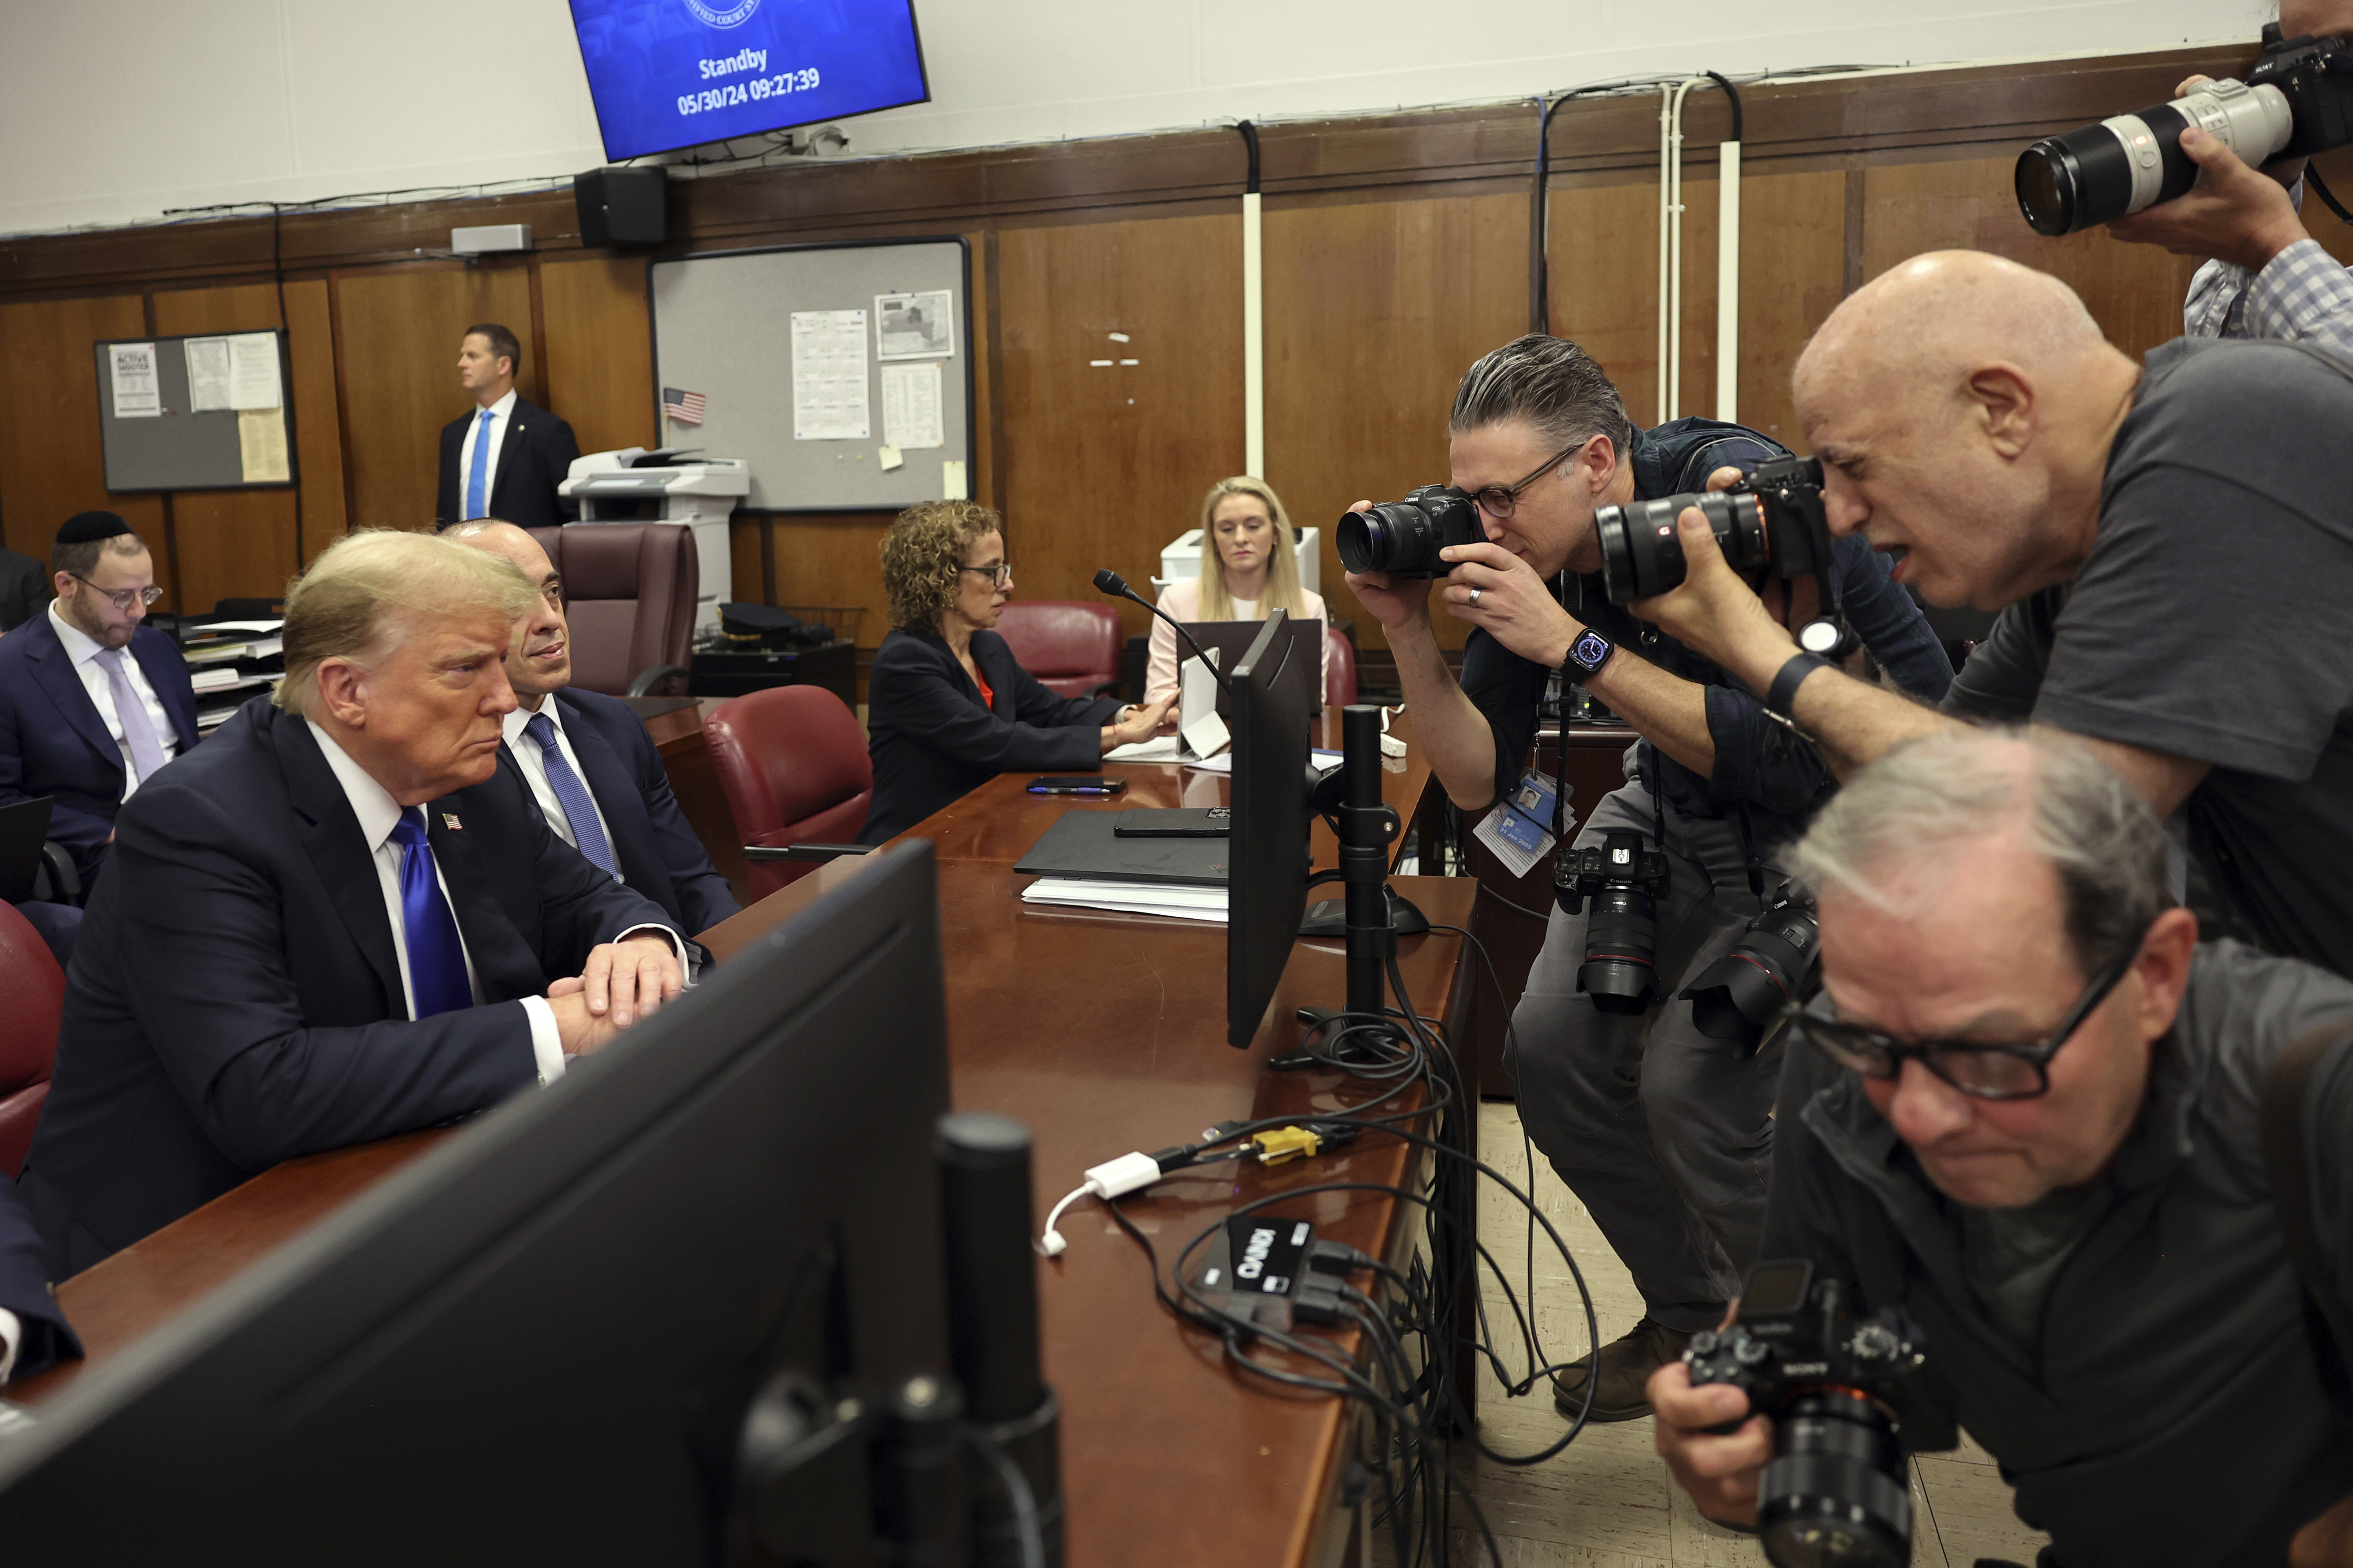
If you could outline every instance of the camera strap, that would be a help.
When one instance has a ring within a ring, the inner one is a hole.
[[[2353,225],[2353,213],[2348,213],[2346,207],[2339,203],[2317,172],[2308,162],[2302,176],[2306,183],[2339,220],[2348,225]]]

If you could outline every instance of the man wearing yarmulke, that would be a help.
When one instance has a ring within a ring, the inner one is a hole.
[[[48,836],[72,854],[87,888],[104,856],[121,804],[154,773],[196,743],[196,708],[188,668],[171,637],[141,623],[157,596],[153,555],[122,518],[111,512],[87,510],[60,527],[49,560],[53,603],[0,640],[0,805],[47,795],[53,799]]]

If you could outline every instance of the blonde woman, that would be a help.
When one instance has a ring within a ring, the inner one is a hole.
[[[1329,616],[1323,597],[1303,588],[1298,574],[1292,526],[1279,497],[1263,479],[1244,476],[1221,479],[1210,488],[1202,502],[1202,572],[1198,578],[1173,583],[1159,598],[1160,607],[1180,623],[1263,619],[1271,609],[1282,608],[1295,621],[1311,617],[1328,628]],[[1178,692],[1178,647],[1173,627],[1155,616],[1150,636],[1145,701],[1153,703]],[[1328,675],[1329,637],[1319,637],[1323,670]]]

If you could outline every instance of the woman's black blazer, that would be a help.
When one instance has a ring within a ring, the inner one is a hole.
[[[874,792],[861,844],[880,844],[1003,772],[1092,772],[1101,768],[1100,730],[1122,706],[1113,699],[1061,698],[1023,670],[1001,636],[976,630],[969,650],[994,693],[993,709],[982,707],[978,690],[942,637],[898,628],[886,635],[871,667],[868,723]]]

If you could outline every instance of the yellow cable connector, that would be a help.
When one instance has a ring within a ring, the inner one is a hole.
[[[1316,1132],[1305,1127],[1293,1125],[1258,1133],[1250,1139],[1262,1163],[1271,1165],[1316,1154],[1322,1146],[1322,1141]]]

